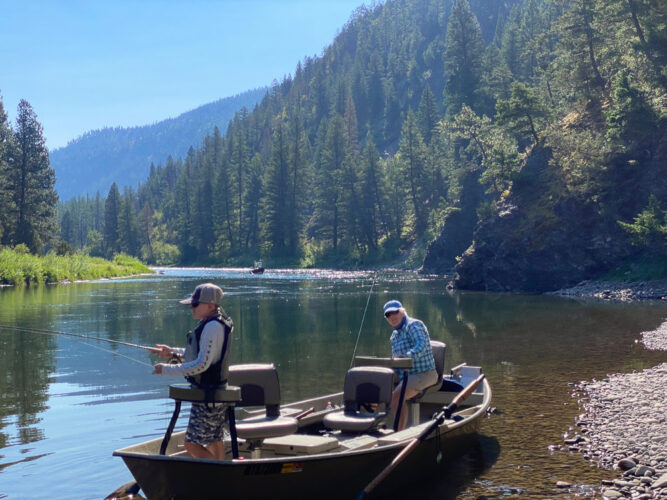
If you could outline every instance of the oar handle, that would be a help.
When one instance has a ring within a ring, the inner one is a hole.
[[[483,373],[470,383],[460,392],[456,396],[444,411],[446,419],[455,411],[459,404],[470,396],[475,390],[485,377]]]

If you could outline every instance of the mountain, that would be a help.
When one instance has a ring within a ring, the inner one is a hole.
[[[173,118],[167,119],[154,124],[127,128],[119,127],[91,131],[68,143],[65,147],[50,151],[50,164],[56,174],[56,187],[61,201],[87,194],[94,195],[98,191],[105,197],[112,183],[116,182],[120,187],[127,186],[135,187],[147,178],[151,164],[163,164],[170,155],[175,158],[184,156],[189,148],[198,146],[204,137],[212,132],[216,125],[223,133],[236,112],[243,108],[252,109],[266,93],[267,88],[258,88],[204,105]]]
[[[184,156],[154,167],[139,190],[62,207],[62,237],[74,247],[109,255],[122,251],[160,265],[247,265],[260,256],[266,266],[366,267],[397,263],[437,273],[459,272],[455,284],[461,288],[542,292],[601,275],[631,258],[667,264],[667,195],[666,146],[667,104],[665,19],[660,0],[647,0],[631,12],[626,1],[584,2],[575,0],[389,0],[358,9],[320,57],[305,58],[291,75],[274,84],[253,111],[236,113],[224,135],[216,130]]]

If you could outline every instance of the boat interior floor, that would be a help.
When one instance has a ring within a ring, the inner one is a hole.
[[[260,459],[283,458],[291,456],[306,456],[327,453],[331,454],[344,453],[391,445],[416,438],[426,425],[430,422],[433,415],[442,408],[442,404],[417,404],[418,410],[409,408],[411,418],[419,415],[419,421],[411,421],[407,428],[397,432],[392,429],[389,422],[384,426],[364,433],[351,433],[327,429],[322,424],[323,416],[330,411],[336,411],[336,408],[312,412],[306,422],[300,422],[299,431],[290,435],[265,439],[259,449],[251,449],[249,441],[237,438],[240,459]],[[185,431],[173,433],[169,456],[188,457],[183,445]],[[463,417],[473,413],[477,410],[476,406],[465,405],[452,418],[444,422],[445,426],[454,424]],[[284,407],[280,412],[289,415],[297,415],[309,409]],[[231,438],[227,435],[225,441],[227,457],[231,457]],[[252,411],[243,410],[248,415],[254,415]]]

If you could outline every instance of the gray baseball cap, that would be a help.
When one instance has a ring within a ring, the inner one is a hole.
[[[216,285],[211,283],[205,283],[197,286],[191,296],[180,301],[181,304],[191,304],[208,303],[220,306],[223,293],[222,289]]]

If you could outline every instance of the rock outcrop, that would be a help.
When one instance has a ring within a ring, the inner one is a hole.
[[[485,198],[484,188],[479,181],[479,176],[470,174],[465,178],[463,182],[459,206],[456,210],[450,213],[445,222],[439,237],[429,244],[422,268],[419,272],[423,274],[446,274],[452,272],[456,264],[456,258],[462,254],[471,244],[475,228],[478,222],[477,208]]]
[[[582,197],[569,192],[558,167],[549,163],[551,155],[549,148],[535,148],[528,156],[525,164],[509,195],[499,203],[495,215],[477,224],[472,243],[456,266],[455,287],[462,289],[542,293],[574,285],[584,280],[597,278],[637,251],[629,244],[628,235],[618,224],[618,220],[629,221],[646,207],[649,194],[654,194],[664,206],[667,195],[667,134],[663,131],[661,137],[655,137],[633,154],[617,155],[606,171],[603,186],[595,196]]]

